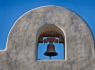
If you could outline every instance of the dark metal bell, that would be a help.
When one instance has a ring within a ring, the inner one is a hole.
[[[47,49],[45,53],[44,54],[45,56],[49,56],[51,59],[51,56],[57,56],[58,54],[55,50],[55,46],[53,44],[49,44],[47,47]]]

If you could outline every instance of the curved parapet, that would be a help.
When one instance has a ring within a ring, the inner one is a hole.
[[[28,12],[21,16],[15,23],[10,32],[8,36],[7,44],[6,45],[6,49],[5,51],[0,51],[0,55],[1,53],[2,52],[6,52],[6,53],[2,55],[6,55],[6,62],[3,63],[2,69],[6,67],[6,70],[80,70],[85,69],[87,70],[87,64],[89,64],[93,61],[94,55],[94,40],[91,32],[89,28],[83,19],[75,13],[65,8],[60,7],[56,6],[43,6],[45,7],[40,7],[33,10],[28,11]],[[47,25],[52,25],[51,27],[47,27],[46,30],[54,30],[58,32],[63,35],[64,38],[65,36],[66,54],[66,60],[58,60],[42,61],[44,60],[40,61],[36,60],[36,50],[38,37],[40,33],[44,31],[44,26],[49,26]],[[93,69],[90,67],[92,66],[88,67],[88,70],[89,70]],[[0,56],[0,61],[2,61],[1,58]],[[38,31],[42,28],[42,30]],[[2,65],[1,62],[0,65]],[[3,65],[6,64],[6,66]],[[54,27],[52,26],[55,25]],[[58,29],[59,27],[59,31]]]

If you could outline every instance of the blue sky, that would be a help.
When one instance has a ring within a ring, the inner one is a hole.
[[[14,23],[21,15],[30,10],[41,6],[52,5],[54,5],[64,7],[69,9],[75,12],[83,18],[87,23],[91,29],[95,39],[95,0],[0,0],[0,48],[1,50],[5,48],[8,34],[11,28]]]

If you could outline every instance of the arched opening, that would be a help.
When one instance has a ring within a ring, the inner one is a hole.
[[[47,25],[46,25],[41,28],[38,32],[40,33],[38,33],[39,37],[38,35],[38,40],[37,45],[38,43],[37,48],[37,60],[64,60],[65,58],[65,38],[63,34],[62,30],[55,25],[51,24]]]

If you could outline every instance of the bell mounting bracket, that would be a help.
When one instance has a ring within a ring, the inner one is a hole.
[[[38,43],[44,43],[42,42],[47,43],[48,42],[52,43],[52,42],[56,43],[60,42],[58,43],[64,43],[64,38],[60,35],[62,34],[58,34],[60,33],[49,31],[51,32],[45,32],[41,34],[38,40]],[[48,38],[43,40],[43,37],[48,37]],[[59,40],[55,38],[56,37],[60,38],[59,39]]]

